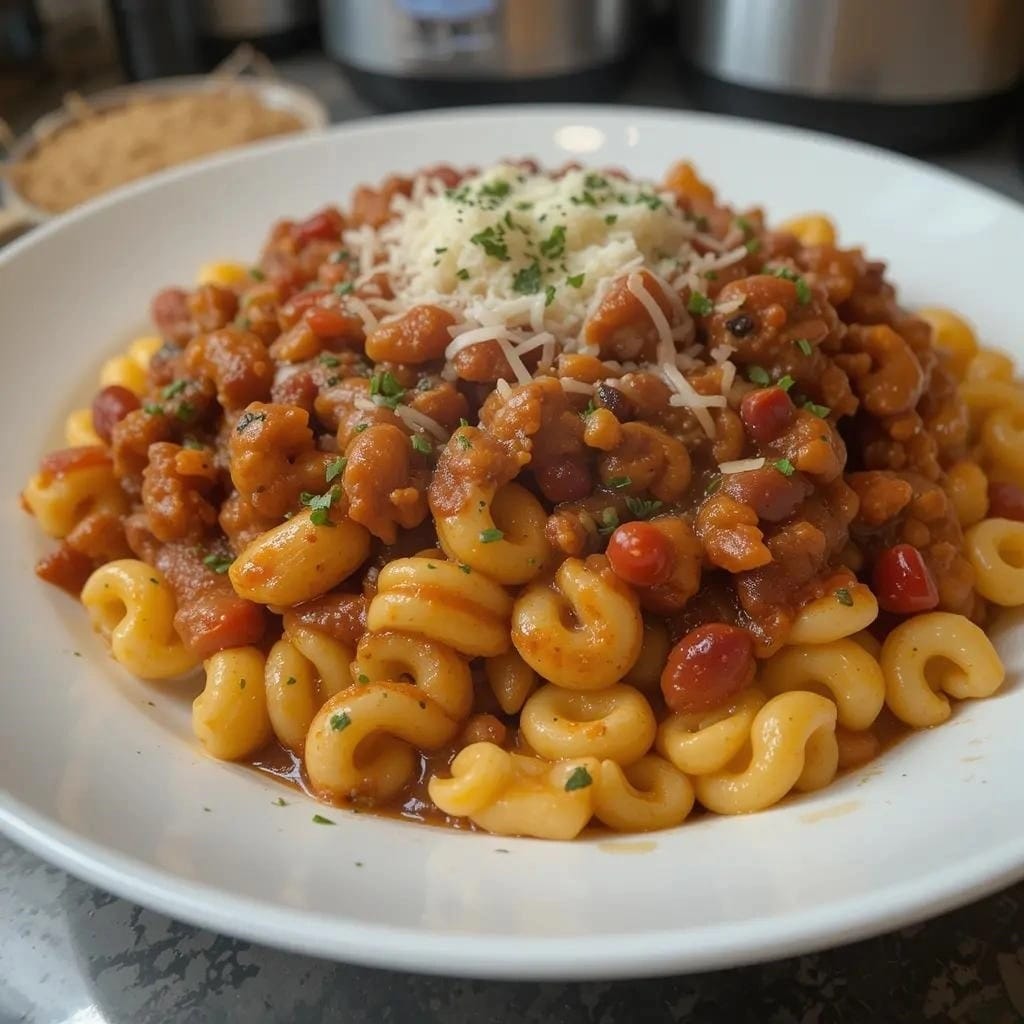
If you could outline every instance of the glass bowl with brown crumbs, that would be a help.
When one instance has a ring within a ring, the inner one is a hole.
[[[29,225],[41,222],[122,185],[166,169],[234,147],[282,135],[323,127],[328,122],[327,110],[313,92],[273,78],[223,79],[213,76],[186,76],[111,89],[88,97],[69,96],[63,107],[39,120],[31,130],[13,144],[0,170],[9,214]]]

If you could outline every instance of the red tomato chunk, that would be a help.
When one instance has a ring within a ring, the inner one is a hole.
[[[636,586],[645,587],[654,586],[665,582],[671,574],[673,549],[670,539],[651,524],[643,521],[636,521],[619,526],[611,536],[607,550],[607,556],[615,573],[626,582]]]
[[[671,711],[681,713],[711,709],[724,703],[748,686],[754,675],[754,645],[751,636],[743,629],[719,623],[712,623],[696,628],[681,639],[671,651],[661,678],[662,693]]]
[[[751,392],[744,397],[741,404],[740,415],[749,436],[758,443],[767,443],[775,439],[791,424],[795,414],[795,408],[787,393],[779,387],[770,387]]]
[[[911,544],[899,544],[883,551],[876,561],[873,576],[873,589],[882,609],[904,616],[934,609],[939,604],[939,595],[935,581],[920,551]]]

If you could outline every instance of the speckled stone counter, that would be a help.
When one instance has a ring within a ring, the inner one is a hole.
[[[700,1024],[870,1024],[925,1021],[990,1024],[1024,1021],[1024,884],[922,925],[829,952],[738,970],[638,982],[563,984],[494,983],[425,977],[346,966],[281,952],[195,929],[92,888],[0,839],[0,1024],[320,1024],[505,1024],[630,1024],[634,1022],[683,1021]],[[1013,164],[1005,135],[978,149],[945,157],[936,162],[1024,201],[1024,180]],[[326,60],[312,57],[288,61],[284,72],[319,92],[337,121],[369,113]],[[680,107],[687,105],[663,59],[646,63],[623,99],[632,103]],[[40,111],[22,111],[13,121],[19,128]]]

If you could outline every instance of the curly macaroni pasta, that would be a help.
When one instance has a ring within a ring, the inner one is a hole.
[[[141,678],[164,681],[203,668],[204,685],[191,710],[195,741],[215,759],[247,762],[326,801],[505,835],[569,841],[589,827],[642,833],[682,825],[696,809],[727,815],[759,811],[879,758],[900,728],[931,728],[955,714],[956,702],[995,695],[1006,673],[985,631],[999,609],[1024,606],[1024,402],[1014,363],[956,311],[906,310],[876,256],[844,244],[831,217],[811,212],[771,228],[762,209],[729,207],[685,160],[655,183],[589,167],[545,171],[529,160],[466,171],[444,165],[357,189],[350,204],[275,224],[255,261],[215,259],[199,268],[192,287],[165,287],[152,301],[153,330],[104,362],[92,401],[62,411],[66,448],[44,455],[20,498],[51,543],[36,574],[79,598],[116,661]]]

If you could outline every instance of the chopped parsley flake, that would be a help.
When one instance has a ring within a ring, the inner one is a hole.
[[[145,413],[149,415],[159,415],[163,413],[163,406],[157,403],[150,403],[143,403],[142,408]]]
[[[724,482],[723,474],[715,474],[710,480],[706,487],[705,492],[705,496],[712,496],[720,490]]]
[[[367,684],[370,680],[368,676],[364,673],[360,672],[357,676],[357,682],[361,684]]]
[[[358,434],[363,432],[369,427],[369,423],[358,423],[354,428],[354,433]]]
[[[554,285],[548,285],[545,289],[545,307],[550,306],[554,300],[556,293],[556,289]]]
[[[549,259],[557,259],[563,255],[565,247],[566,233],[566,229],[564,225],[557,225],[552,230],[548,238],[540,241],[540,250],[542,255]]]
[[[313,823],[324,825],[335,825],[336,823],[332,820],[319,814],[314,814],[312,818]]]
[[[165,400],[173,398],[182,392],[188,386],[188,381],[183,379],[178,379],[163,388],[161,394]]]
[[[297,684],[297,678],[293,676],[289,676],[286,681],[286,685],[290,686]]]
[[[375,404],[392,409],[397,407],[405,393],[398,381],[388,370],[374,375],[370,380],[370,393],[371,399]]]
[[[480,195],[496,199],[501,199],[507,196],[512,189],[508,181],[501,179],[497,180],[483,185],[479,189]]]
[[[615,489],[624,489],[630,486],[632,482],[631,477],[626,475],[613,477],[608,482],[609,486]]]
[[[236,432],[240,434],[253,423],[265,421],[267,414],[248,411],[245,411],[240,418],[236,426]]]
[[[468,269],[464,268],[460,268],[456,273],[456,277],[462,280],[466,280],[470,277]]]
[[[795,383],[793,377],[787,374],[782,377],[775,385],[787,393]]]
[[[319,363],[324,366],[330,368],[337,368],[340,364],[340,360],[335,356],[326,352],[320,355],[318,359]]]
[[[335,285],[333,291],[340,296],[344,296],[352,293],[354,289],[354,283],[351,281],[345,281]]]
[[[311,510],[310,521],[315,525],[320,526],[333,525],[329,517],[329,509],[339,496],[340,492],[338,485],[333,485],[325,494],[315,495],[305,491],[300,494],[300,502]]]
[[[592,173],[588,173],[584,179],[584,184],[587,189],[596,189],[607,188],[609,183],[606,178],[598,174]]]
[[[582,273],[574,276],[567,277],[566,283],[570,286],[577,289],[581,287],[585,278],[585,274]]]
[[[835,596],[839,604],[849,607],[853,607],[854,602],[851,594],[848,588],[840,588],[835,591]]]
[[[609,507],[601,510],[598,532],[602,535],[607,535],[614,531],[618,526],[620,522],[618,514],[614,508]]]
[[[469,437],[459,433],[456,438],[459,445],[462,450],[468,450],[473,447],[472,442]]]
[[[535,260],[531,264],[517,272],[513,279],[513,289],[519,294],[533,294],[539,291],[541,283],[541,269],[539,263]]]
[[[249,274],[254,280],[261,281],[265,280],[265,273],[258,267],[253,266],[249,268]]]
[[[809,401],[804,403],[803,408],[810,412],[815,416],[822,419],[827,418],[831,411],[830,407]]]
[[[325,479],[327,483],[331,483],[344,472],[347,462],[346,457],[339,457],[327,465],[325,472]]]
[[[283,798],[279,797],[272,802],[274,806],[282,807],[287,806],[287,802]]]
[[[787,457],[776,461],[772,464],[776,470],[784,476],[788,477],[793,475],[795,471],[795,468],[792,462]]]
[[[604,219],[605,224],[610,226],[616,224],[618,217],[616,214],[607,214]]]
[[[569,776],[564,786],[565,792],[570,792],[591,786],[593,781],[589,772],[585,766],[580,765],[575,768]]]
[[[770,377],[766,370],[762,367],[757,365],[753,365],[748,368],[747,375],[749,380],[753,383],[763,386],[768,386],[771,382]]]
[[[342,731],[348,727],[351,723],[351,718],[347,712],[334,713],[329,720],[332,731]]]
[[[216,553],[207,554],[203,559],[203,563],[214,572],[221,575],[226,574],[234,560],[232,557]]]
[[[470,566],[462,563],[460,563],[458,567],[462,572],[468,575],[472,571]]]
[[[749,239],[743,244],[749,254],[754,254],[761,250],[762,245],[760,239]]]
[[[437,254],[442,254],[448,251],[446,247],[435,247],[434,252]]]
[[[508,247],[500,231],[492,225],[470,237],[470,242],[481,247],[486,254],[502,262],[509,261]]]
[[[183,442],[183,446],[188,449],[195,450],[204,450],[206,446],[194,437],[188,435]]]
[[[497,528],[489,528],[480,532],[479,536],[481,542],[486,544],[502,540],[504,536],[503,531]]]
[[[787,267],[778,267],[770,269],[766,268],[766,272],[776,277],[792,282],[795,287],[798,304],[805,305],[810,302],[812,295],[810,288],[805,279],[794,271]]]
[[[663,503],[657,500],[652,500],[628,496],[625,500],[626,505],[630,512],[638,519],[648,519],[659,511],[662,507]]]
[[[412,448],[419,453],[426,455],[430,455],[433,451],[432,445],[428,438],[421,434],[413,434],[410,439]]]
[[[712,301],[706,296],[699,292],[692,292],[687,303],[687,309],[692,315],[703,316],[709,315],[713,311],[714,305]]]
[[[794,343],[804,355],[811,356],[813,352],[812,346],[809,340],[805,339],[797,339]]]
[[[593,399],[589,399],[586,406],[578,414],[581,419],[585,420],[593,413],[597,411],[597,407]]]
[[[175,411],[176,417],[184,422],[188,422],[193,419],[196,413],[196,407],[187,401],[181,401]]]
[[[734,221],[735,225],[743,232],[745,236],[749,236],[753,234],[754,228],[748,219],[742,216],[737,216]]]

